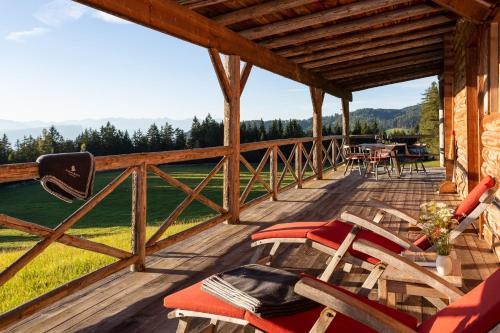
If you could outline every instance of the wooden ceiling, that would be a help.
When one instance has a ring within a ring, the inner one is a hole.
[[[147,27],[221,53],[240,56],[242,60],[285,77],[322,90],[327,93],[351,101],[353,91],[440,74],[443,68],[444,42],[446,36],[452,33],[458,19],[463,18],[477,23],[488,22],[498,13],[498,0],[176,0],[73,0]]]
[[[462,17],[475,22],[486,21],[495,9],[495,0],[323,0],[178,0],[177,3],[194,11],[283,57],[303,68],[319,75],[328,80],[338,87],[353,91],[440,74],[443,68],[443,46],[444,36],[453,32],[457,19]]]

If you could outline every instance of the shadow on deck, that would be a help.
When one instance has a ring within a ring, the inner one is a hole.
[[[384,175],[377,183],[373,178],[365,179],[354,173],[344,179],[341,170],[327,173],[324,180],[309,181],[301,190],[289,190],[280,194],[278,202],[263,202],[243,212],[240,225],[226,225],[222,224],[170,247],[148,258],[146,272],[134,273],[124,270],[107,278],[80,292],[64,299],[12,327],[9,332],[164,332],[174,332],[177,322],[166,318],[168,311],[162,306],[163,296],[192,284],[216,272],[249,262],[252,253],[248,236],[259,229],[277,223],[296,221],[312,221],[332,219],[346,209],[371,218],[375,212],[365,204],[368,197],[374,197],[417,215],[420,203],[434,199],[454,205],[458,198],[452,195],[436,195],[436,187],[443,177],[442,169],[432,168],[427,176],[413,174],[390,180]],[[498,266],[495,256],[472,231],[460,237],[455,247],[463,265],[464,291],[469,290],[492,273]],[[282,252],[276,264],[294,270],[303,271],[305,266],[310,274],[324,268],[326,257],[311,249],[305,249],[299,246]],[[419,297],[407,297],[397,300],[400,308],[416,316],[421,320],[434,313],[435,309],[425,300]],[[363,271],[355,270],[346,276],[339,273],[334,277],[336,282],[350,288],[358,287],[367,275]],[[397,220],[386,217],[383,222],[388,228],[414,239],[417,234],[408,234],[407,229],[399,224]],[[234,327],[227,325],[223,331],[234,331]]]

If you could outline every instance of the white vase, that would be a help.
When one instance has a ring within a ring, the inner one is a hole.
[[[452,261],[449,255],[438,255],[436,259],[436,269],[439,275],[444,276],[449,275],[452,271]]]

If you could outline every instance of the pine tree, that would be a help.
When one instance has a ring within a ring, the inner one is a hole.
[[[9,162],[9,156],[11,155],[12,151],[11,145],[6,134],[2,134],[4,135],[0,141],[0,164],[4,164]]]
[[[264,122],[261,117],[259,124],[259,141],[263,141],[267,140],[267,135],[265,126]]]
[[[437,83],[433,82],[431,86],[425,91],[421,106],[421,116],[419,124],[419,130],[422,137],[421,141],[426,144],[430,153],[438,154],[439,146],[439,96]]]

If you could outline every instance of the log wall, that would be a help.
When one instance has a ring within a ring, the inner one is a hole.
[[[457,154],[457,162],[454,169],[458,193],[463,197],[467,196],[470,176],[468,172],[471,168],[469,154],[478,154],[478,158],[481,168],[481,178],[490,175],[500,182],[500,115],[498,105],[498,24],[479,26],[465,22],[458,22],[454,42],[453,110],[453,127],[456,136]],[[471,149],[469,141],[475,138],[468,138],[467,110],[468,102],[466,78],[468,67],[466,62],[467,58],[467,49],[472,45],[476,40],[478,66],[477,81],[477,94],[472,102],[477,104],[479,123],[479,142],[478,149]],[[500,211],[498,203],[500,199],[500,191],[497,183],[497,202],[493,203],[481,219],[481,233],[496,252],[500,259]]]

